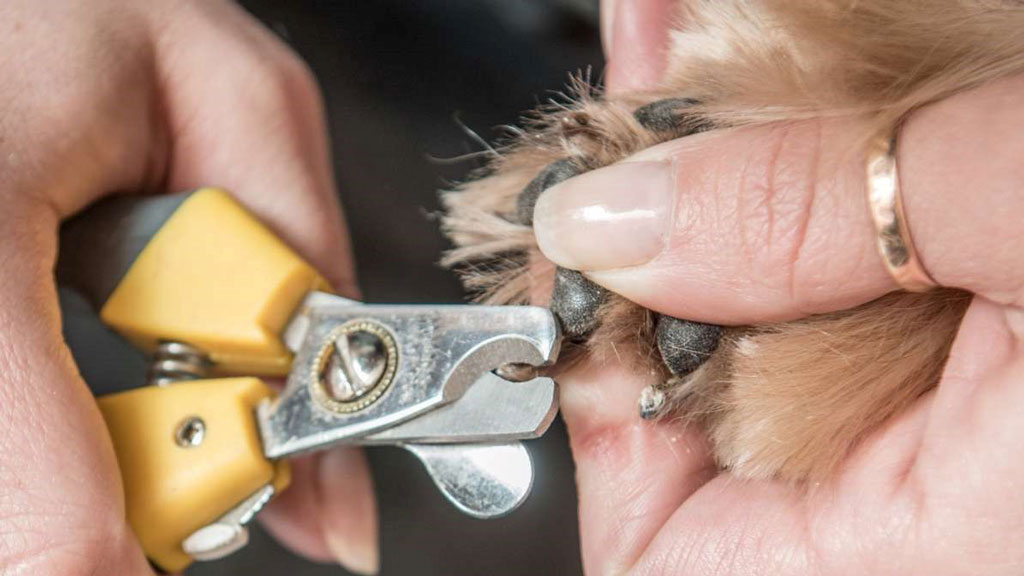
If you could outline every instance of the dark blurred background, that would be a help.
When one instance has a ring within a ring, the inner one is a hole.
[[[480,165],[474,161],[442,162],[481,150],[466,129],[490,141],[500,134],[496,127],[509,123],[565,86],[569,73],[593,67],[595,78],[602,68],[596,0],[379,0],[375,2],[246,0],[241,3],[289,43],[312,66],[325,95],[338,187],[354,242],[361,286],[369,302],[458,302],[465,298],[453,275],[435,265],[446,244],[430,215],[438,210],[437,190],[452,184]],[[460,514],[444,500],[413,456],[397,449],[375,448],[369,451],[381,514],[382,574],[456,575],[580,574],[572,462],[562,424],[558,421],[543,439],[529,443],[537,473],[533,493],[521,509],[504,519],[481,521]],[[312,564],[282,549],[256,526],[248,548],[222,561],[195,564],[188,576],[288,574],[298,576],[345,574],[341,567]],[[66,333],[86,378],[143,381],[144,359],[122,349],[125,360],[114,362],[94,349],[119,346],[113,337],[77,322],[84,314],[79,303],[68,301]]]

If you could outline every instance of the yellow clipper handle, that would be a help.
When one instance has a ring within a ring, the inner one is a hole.
[[[57,281],[82,293],[100,313],[101,320],[137,346],[150,353],[162,341],[182,341],[208,354],[216,373],[224,375],[285,375],[293,359],[279,336],[307,293],[328,288],[321,276],[225,192],[207,187],[188,194],[152,197],[122,197],[101,202],[62,226]],[[182,548],[183,539],[226,513],[269,482],[280,492],[290,479],[287,463],[270,463],[263,454],[254,414],[257,404],[274,392],[256,377],[178,382],[165,387],[145,387],[101,397],[98,401],[115,447],[124,486],[128,520],[151,560],[166,571],[180,571],[192,561]],[[183,426],[200,421],[204,432],[200,443],[181,441]]]
[[[289,371],[291,356],[279,336],[304,296],[311,291],[328,289],[323,277],[221,189],[204,188],[191,193],[162,197],[122,197],[102,202],[65,224],[61,232],[61,252],[57,269],[59,282],[83,292],[100,313],[101,320],[141,349],[151,353],[161,340],[183,341],[208,353],[218,374],[283,375]]]
[[[265,484],[272,483],[277,494],[289,484],[290,470],[286,462],[270,462],[264,456],[253,413],[260,401],[273,395],[273,391],[256,377],[181,382],[164,387],[148,386],[99,398],[99,406],[109,429],[117,456],[124,487],[127,518],[151,561],[167,572],[180,572],[193,561],[182,548],[182,542],[191,534],[214,521]]]

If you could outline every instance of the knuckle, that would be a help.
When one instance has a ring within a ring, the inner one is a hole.
[[[288,50],[277,62],[278,74],[286,87],[300,95],[310,98],[319,98],[319,87],[314,74],[312,70],[306,62],[292,51]]]
[[[298,110],[312,104],[319,105],[320,97],[318,85],[312,72],[305,62],[291,52],[288,51],[268,59],[256,60],[251,81],[257,91],[256,95],[261,105],[271,110],[280,111]]]

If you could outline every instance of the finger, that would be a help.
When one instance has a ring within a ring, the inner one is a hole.
[[[0,229],[4,229],[4,241],[0,246],[0,337],[0,480],[4,495],[0,500],[0,534],[4,535],[0,549],[0,566],[14,574],[64,574],[81,573],[152,574],[143,554],[126,523],[122,489],[116,459],[102,419],[63,342],[56,292],[51,270],[55,258],[58,217],[51,204],[32,201],[28,195],[10,195],[0,213]]]
[[[919,461],[922,469],[929,470],[939,467],[946,471],[959,470],[960,481],[986,482],[993,478],[1024,478],[1024,465],[1016,459],[1006,459],[1007,450],[1016,450],[1024,433],[1024,387],[1020,384],[1024,375],[1024,361],[1020,355],[1021,333],[1016,331],[1010,318],[1021,313],[1016,310],[1010,311],[982,298],[976,298],[966,314],[952,349],[936,394],[935,404],[931,411]],[[1024,497],[1017,500],[1024,507]]]
[[[943,565],[932,544],[940,540],[918,541],[909,537],[919,517],[919,493],[905,481],[920,445],[925,418],[935,396],[929,395],[907,412],[894,419],[870,437],[856,451],[833,482],[809,487],[774,481],[747,481],[723,473],[693,492],[665,522],[628,573],[638,575],[675,574],[739,575],[752,573],[780,575],[823,574],[884,574],[913,563],[908,560],[920,549],[933,552],[921,565]]]
[[[727,324],[788,319],[857,305],[895,288],[875,248],[876,235],[865,200],[864,156],[859,151],[862,126],[851,120],[816,120],[708,133],[672,142],[643,152],[623,162],[570,179],[546,191],[537,202],[534,221],[538,243],[547,257],[562,266],[585,271],[597,282],[649,308],[679,317]],[[900,181],[910,227],[925,267],[939,283],[975,291],[1001,303],[1023,301],[1024,253],[1017,249],[1024,198],[1018,191],[1024,180],[1024,139],[1014,127],[1024,120],[1024,108],[1018,104],[1024,78],[1014,78],[946,100],[913,116],[901,134],[899,154]]]
[[[313,454],[305,457],[296,458],[291,461],[292,485],[305,488],[298,490],[290,488],[279,495],[260,513],[259,519],[269,533],[289,549],[310,559],[321,562],[330,562],[336,560],[326,542],[321,528],[319,500],[315,491],[308,488],[316,486],[316,471],[319,465],[320,454]]]
[[[1024,508],[1024,495],[1017,487],[1024,474],[1024,462],[1009,455],[1018,453],[1024,433],[1024,359],[1020,352],[1024,328],[1020,310],[998,305],[983,298],[975,298],[964,319],[937,390],[918,457],[908,479],[908,484],[916,487],[919,506],[928,520],[920,534],[921,542],[955,542],[960,564],[946,563],[952,572],[972,571],[979,554],[995,559],[1011,573],[1024,565],[1024,555],[1008,536],[1018,531]],[[963,522],[964,518],[985,519],[984,531]]]
[[[700,489],[668,519],[628,574],[640,576],[675,574],[701,576],[768,574],[779,576],[844,573],[834,567],[820,567],[808,542],[809,521],[805,505],[795,490],[779,483],[742,481],[723,474]],[[873,573],[853,569],[849,573]]]
[[[175,80],[168,88],[168,114],[173,134],[172,162],[168,174],[168,188],[179,190],[211,185],[226,188],[324,274],[337,290],[356,296],[353,259],[347,233],[337,199],[327,141],[323,105],[315,80],[305,64],[263,27],[230,2],[187,3],[157,32],[157,60],[164,76]]]
[[[167,176],[170,189],[186,189],[206,185],[220,186],[232,191],[236,197],[325,275],[335,288],[349,296],[357,295],[350,247],[335,193],[320,96],[309,70],[284,45],[231,2],[207,2],[182,4],[158,30],[156,46],[158,64],[164,77],[175,79],[167,88],[167,112],[172,128],[172,162]],[[374,571],[378,551],[376,510],[367,466],[360,457],[340,450],[309,461],[307,472],[297,474],[278,511],[269,515],[266,523],[287,545],[322,559],[330,556],[355,571]],[[337,466],[341,459],[351,465]]]
[[[0,135],[0,201],[27,194],[55,208],[62,219],[68,217],[109,192],[146,188],[161,169],[166,150],[152,57],[145,28],[134,6],[126,6],[114,17],[91,2],[38,3],[31,0],[13,0],[0,5],[0,21],[19,23],[0,39],[0,62],[6,77],[0,88]],[[63,39],[58,43],[44,41],[56,34]]]
[[[704,439],[696,430],[669,422],[650,423],[638,420],[635,401],[647,381],[628,367],[614,362],[602,363],[588,362],[559,377],[561,410],[568,427],[577,473],[582,555],[587,574],[621,574],[634,564],[662,525],[689,495],[715,473]]]
[[[379,568],[379,547],[377,543],[377,514],[373,498],[346,498],[338,495],[360,494],[372,491],[368,464],[362,450],[349,447],[340,447],[323,454],[318,454],[293,461],[293,483],[296,487],[285,492],[268,507],[260,517],[270,533],[290,548],[312,559],[323,561],[341,559],[349,570],[361,574],[375,574]]]
[[[602,42],[607,60],[606,73],[606,85],[611,92],[641,91],[654,88],[660,80],[665,67],[669,38],[669,25],[672,19],[672,0],[604,0],[601,4],[601,24]]]

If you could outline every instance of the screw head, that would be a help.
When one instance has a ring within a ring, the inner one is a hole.
[[[379,399],[389,387],[396,374],[398,361],[398,349],[394,338],[384,326],[368,320],[357,320],[342,325],[334,329],[317,355],[314,366],[315,380],[311,383],[313,397],[324,407],[335,412],[348,413],[359,411],[371,405]]]
[[[342,402],[351,402],[366,395],[383,377],[388,364],[388,354],[384,343],[380,336],[366,330],[356,330],[348,333],[339,335],[333,343],[333,349],[324,368],[323,378],[326,390],[333,399]]]
[[[179,424],[175,433],[175,438],[176,442],[180,447],[187,448],[199,446],[205,438],[206,428],[205,422],[200,418],[196,416],[191,416],[186,418]]]

